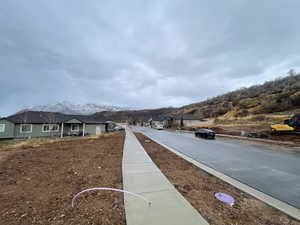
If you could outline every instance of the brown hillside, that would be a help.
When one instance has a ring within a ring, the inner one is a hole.
[[[267,114],[277,112],[291,111],[300,109],[300,74],[296,75],[292,75],[272,81],[265,82],[264,84],[252,86],[248,88],[243,88],[200,102],[184,106],[180,108],[164,108],[140,110],[120,111],[112,112],[106,111],[97,113],[98,115],[102,115],[108,118],[108,119],[121,122],[136,120],[146,121],[150,118],[155,118],[166,115],[191,114],[204,118],[216,118],[221,116],[222,119],[231,120],[246,117],[250,115]]]
[[[292,76],[289,76],[271,81],[265,82],[264,84],[252,86],[248,88],[244,88],[215,97],[202,102],[196,103],[190,105],[184,106],[177,110],[177,114],[186,113],[190,113],[198,115],[205,118],[210,117],[217,117],[223,115],[228,118],[237,117],[244,117],[253,114],[266,114],[276,112],[295,110],[300,108],[300,74]]]

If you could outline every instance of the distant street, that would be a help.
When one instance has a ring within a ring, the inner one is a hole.
[[[217,137],[216,140],[208,140],[196,138],[191,134],[180,133],[165,131],[160,131],[149,128],[139,128],[143,133],[180,152],[214,169],[238,180],[252,187],[300,209],[300,153],[296,153],[287,148],[230,139],[220,138]]]

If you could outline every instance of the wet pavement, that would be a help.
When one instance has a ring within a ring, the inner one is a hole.
[[[196,138],[191,134],[157,130],[149,128],[139,128],[143,133],[176,150],[220,172],[252,187],[300,209],[300,153],[292,149],[279,146],[223,138],[216,138],[216,140],[209,140]]]

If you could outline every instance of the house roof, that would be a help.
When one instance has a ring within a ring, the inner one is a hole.
[[[195,116],[191,114],[184,114],[182,115],[178,115],[173,118],[176,120],[182,120],[180,119],[187,120],[203,120],[199,117]]]
[[[187,120],[203,120],[200,117],[192,115],[193,114],[184,114],[180,115],[172,116],[163,115],[155,116],[149,119],[148,121],[160,121],[169,120],[173,118],[173,119],[178,120],[182,120],[180,119]]]
[[[98,115],[94,114],[92,115],[73,115],[73,118],[75,118],[83,122],[84,123],[91,123],[89,124],[98,123],[104,123],[108,121],[109,120],[105,117],[101,115]]]
[[[102,116],[94,115],[69,115],[56,112],[52,112],[32,111],[27,111],[19,113],[18,113],[5,118],[2,118],[14,123],[30,123],[34,124],[53,123],[61,123],[69,120],[76,119],[84,123],[104,123],[107,119]]]
[[[157,115],[152,117],[147,121],[163,121],[167,119],[167,117],[162,115]]]

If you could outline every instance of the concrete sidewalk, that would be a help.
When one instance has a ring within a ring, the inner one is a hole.
[[[180,225],[184,224],[193,225],[209,225],[201,216],[184,198],[173,186],[152,161],[130,129],[126,129],[126,135],[123,156],[123,185],[125,190],[140,194],[153,203],[149,206],[145,201],[127,194],[124,195],[126,217],[127,225],[169,225]]]

